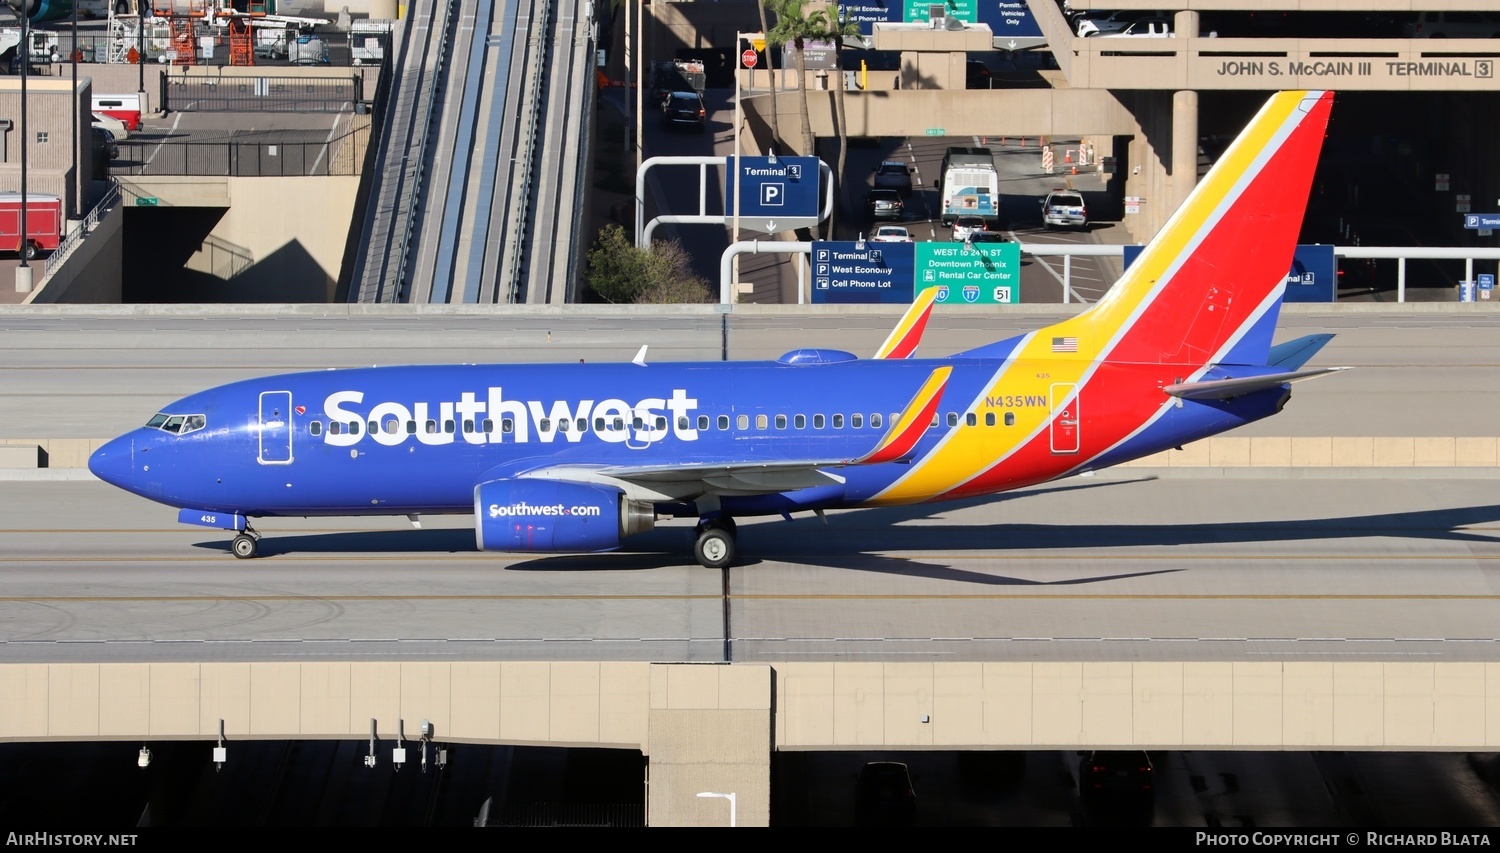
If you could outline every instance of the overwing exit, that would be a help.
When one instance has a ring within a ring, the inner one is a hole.
[[[1291,91],[1273,95],[1118,282],[1093,307],[1050,327],[944,357],[913,357],[933,305],[930,296],[919,297],[872,359],[829,349],[797,349],[774,361],[653,363],[641,354],[629,363],[401,366],[285,374],[230,383],[171,402],[141,427],[105,444],[90,459],[90,470],[107,482],[178,510],[182,522],[235,531],[233,554],[253,558],[261,536],[250,519],[302,516],[472,514],[478,549],[517,552],[586,552],[614,550],[664,517],[695,517],[692,548],[702,566],[726,567],[737,558],[736,518],[943,500],[994,494],[1139,459],[1273,415],[1287,403],[1293,383],[1339,369],[1306,366],[1327,337],[1271,346],[1283,293],[1332,102],[1330,91]]]

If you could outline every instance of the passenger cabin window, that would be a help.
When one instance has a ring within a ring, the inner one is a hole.
[[[831,416],[831,425],[833,429],[842,429],[844,426],[844,416],[841,414],[835,414]]]
[[[801,414],[797,414],[794,418],[794,427],[798,430],[805,430],[807,420],[805,415]]]
[[[1004,422],[1006,426],[1013,426],[1015,423],[1015,414],[1012,412],[1007,412],[1004,417]]]
[[[958,425],[958,413],[954,412],[949,412],[946,419],[948,427],[954,427]]]
[[[748,415],[742,414],[737,416],[737,429],[742,430],[748,430],[749,426],[749,420]]]
[[[340,435],[342,432],[342,424],[337,421],[330,421],[329,426],[329,435]]]
[[[502,434],[509,434],[513,433],[514,427],[514,421],[510,418],[503,418],[501,424]]]
[[[996,420],[994,412],[986,412],[985,417],[985,426],[992,427],[996,425]]]
[[[623,431],[625,428],[625,424],[622,417],[616,417],[613,421],[613,431]]]
[[[812,419],[813,427],[815,429],[823,429],[825,425],[825,417],[821,414],[815,414]]]
[[[965,413],[965,422],[967,426],[972,427],[977,426],[977,414],[973,412]]]
[[[764,414],[758,414],[756,417],[756,429],[760,431],[766,430],[768,425],[768,416]]]
[[[485,419],[482,423],[482,431],[487,434],[494,431],[494,423],[492,419]]]
[[[322,421],[314,420],[309,423],[309,434],[312,436],[318,436],[322,434]]]
[[[353,421],[348,424],[348,433],[351,435],[360,435],[361,422],[357,421]]]
[[[870,415],[870,424],[871,428],[878,429],[882,427],[882,416],[878,413]]]
[[[577,432],[582,433],[586,432],[588,427],[588,422],[586,418],[577,418],[575,424]]]
[[[433,419],[427,419],[424,423],[424,432],[428,434],[437,434],[437,422]]]
[[[604,432],[606,428],[606,423],[604,418],[600,417],[596,417],[594,421],[594,429],[596,433]]]
[[[405,430],[406,434],[411,435],[415,434],[417,430],[417,423],[413,420],[405,421]]]
[[[722,431],[729,429],[730,421],[729,417],[726,415],[719,415],[717,419],[717,428]]]
[[[666,417],[662,416],[655,417],[655,430],[661,431],[666,429],[668,423]]]
[[[637,430],[641,430],[644,424],[642,417],[637,416],[632,419],[632,429]]]
[[[783,414],[778,414],[775,416],[776,430],[784,430],[787,428],[788,422],[787,416]]]
[[[538,423],[538,432],[545,433],[552,431],[551,418],[542,418]]]
[[[859,429],[863,428],[863,416],[860,414],[854,414],[850,416],[851,424],[851,428],[855,429]]]
[[[708,430],[710,426],[710,418],[706,415],[699,415],[697,419],[697,430]]]
[[[463,432],[466,434],[472,434],[474,431],[474,421],[471,419],[467,419],[463,421]]]
[[[686,430],[690,428],[690,420],[688,416],[683,415],[679,415],[677,422],[677,426],[679,430]]]

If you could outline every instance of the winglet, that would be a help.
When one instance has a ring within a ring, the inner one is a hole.
[[[646,366],[645,356],[649,345],[643,344],[636,356],[632,359],[632,363],[639,366]]]
[[[887,432],[871,451],[853,462],[855,464],[873,464],[898,460],[910,453],[931,423],[952,370],[951,365],[935,368],[898,417],[893,420]]]
[[[938,293],[938,288],[930,287],[919,292],[901,319],[873,357],[875,359],[901,359],[910,357],[916,349],[924,332]]]

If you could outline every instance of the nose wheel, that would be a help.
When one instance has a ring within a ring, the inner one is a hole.
[[[231,544],[231,550],[235,557],[242,559],[248,559],[253,558],[257,555],[259,534],[247,526],[246,530],[236,535]]]
[[[695,557],[703,567],[720,569],[727,567],[732,563],[736,555],[736,527],[732,519],[725,517],[718,517],[700,523],[696,528]]]

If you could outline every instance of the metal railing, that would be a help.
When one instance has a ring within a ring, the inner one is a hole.
[[[57,248],[47,258],[45,273],[35,287],[38,289],[53,277],[63,266],[68,258],[88,233],[92,232],[107,211],[120,202],[121,192],[118,182],[111,180],[108,188],[99,201],[84,216],[77,227],[60,240]]]
[[[356,76],[305,78],[269,76],[231,77],[172,76],[164,77],[162,89],[162,109],[175,112],[338,113],[354,112],[363,95],[363,82]]]
[[[369,142],[370,128],[365,124],[335,138],[313,142],[268,140],[242,141],[167,142],[129,139],[118,143],[119,157],[111,161],[110,170],[115,173],[133,176],[227,176],[240,177],[345,176],[360,175],[364,164],[364,152]]]

